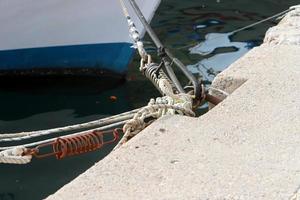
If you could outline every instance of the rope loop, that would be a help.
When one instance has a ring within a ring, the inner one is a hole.
[[[165,115],[173,115],[177,114],[195,117],[195,114],[192,109],[192,103],[193,99],[191,95],[183,93],[178,94],[174,94],[172,87],[167,80],[162,78],[163,79],[158,79],[158,84],[159,88],[165,96],[150,100],[147,106],[141,109],[135,114],[133,118],[126,123],[123,127],[124,136],[123,137],[115,148],[119,148],[122,144],[126,143],[128,140],[136,135],[155,120]]]
[[[32,156],[33,155],[29,155],[31,154],[26,155],[27,150],[26,148],[22,146],[19,146],[17,147],[5,150],[0,152],[0,163],[13,164],[26,164],[30,162],[31,162]]]

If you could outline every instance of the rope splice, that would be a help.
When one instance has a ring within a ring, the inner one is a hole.
[[[27,148],[23,146],[19,146],[8,149],[0,152],[0,163],[13,164],[26,164],[31,162],[32,157],[40,158],[44,158],[54,156],[58,159],[62,159],[69,156],[79,155],[85,153],[97,150],[105,146],[106,145],[111,144],[119,140],[119,134],[118,129],[115,129],[111,131],[102,131],[96,130],[82,133],[77,135],[69,136],[58,138],[53,141],[42,144],[34,148]],[[48,151],[50,146],[50,152]]]
[[[127,142],[128,140],[136,135],[155,120],[165,115],[172,115],[177,114],[189,116],[194,117],[195,115],[192,109],[192,99],[191,95],[181,93],[179,94],[173,94],[172,87],[166,79],[160,79],[159,83],[158,85],[160,89],[167,96],[161,97],[155,99],[157,100],[151,99],[147,106],[138,111],[134,116],[133,119],[129,120],[123,127],[124,136],[122,138],[114,149],[118,148],[123,144]]]
[[[52,142],[47,143],[40,145],[33,149],[28,150],[27,153],[36,157],[37,158],[43,158],[55,155],[57,159],[62,159],[68,156],[72,156],[94,151],[101,148],[105,145],[111,144],[115,142],[119,139],[119,134],[117,129],[111,131],[102,131],[94,130],[96,131],[87,132],[74,136],[70,136],[59,138]],[[41,153],[41,149],[49,147],[52,147],[52,152],[48,153]],[[110,139],[106,139],[105,137],[110,137]]]
[[[26,148],[22,146],[19,146],[14,148],[5,150],[0,152],[0,163],[13,164],[26,164],[31,162],[32,156],[33,155],[25,155],[25,152],[27,152],[27,148]]]

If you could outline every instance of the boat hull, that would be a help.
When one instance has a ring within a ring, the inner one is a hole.
[[[0,36],[0,74],[15,73],[28,74],[35,72],[68,74],[72,74],[72,69],[77,72],[92,71],[98,70],[104,72],[106,71],[121,74],[125,74],[129,63],[134,52],[128,33],[127,23],[120,6],[117,0],[110,1],[96,0],[76,0],[72,1],[46,0],[42,1],[38,0],[0,0],[0,23],[1,27]],[[161,0],[136,0],[140,6],[147,19],[150,21],[160,1]],[[129,9],[131,15],[142,35],[144,30],[133,11]],[[127,2],[128,9],[130,7]]]
[[[91,74],[87,71],[93,71],[98,70],[123,74],[126,73],[127,67],[134,51],[131,47],[131,43],[123,43],[105,43],[99,44],[77,45],[50,47],[45,47],[0,51],[1,68],[0,73],[5,74],[13,73],[28,74],[33,73],[37,74],[40,72],[44,74],[73,74],[72,69],[74,69],[74,73],[78,73],[79,69],[82,69],[81,73]]]

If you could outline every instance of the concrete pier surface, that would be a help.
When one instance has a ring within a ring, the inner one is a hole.
[[[178,116],[167,116],[155,122],[119,149],[113,152],[77,178],[47,199],[186,199],[215,199],[219,200],[256,199],[289,199],[293,200],[300,199],[300,38],[300,7],[286,15],[279,25],[269,30],[266,35],[264,44],[259,47],[255,48],[220,74],[214,79],[213,87],[221,89],[231,94],[223,102],[204,115],[198,118],[193,118]]]

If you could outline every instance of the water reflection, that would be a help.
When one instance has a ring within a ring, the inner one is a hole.
[[[254,46],[254,42],[235,42],[230,39],[233,33],[210,33],[205,36],[205,40],[201,42],[195,46],[189,49],[190,54],[198,54],[202,56],[210,56],[201,60],[195,64],[189,65],[187,66],[190,71],[194,74],[198,74],[206,80],[212,81],[216,74],[223,70],[250,50]]]
[[[262,41],[265,31],[274,24],[269,22],[238,34],[229,34],[233,30],[247,25],[279,12],[300,1],[298,0],[251,0],[212,1],[208,0],[164,0],[161,4],[151,24],[164,44],[169,47],[176,56],[186,64],[190,64],[189,68],[193,73],[202,75],[208,80],[212,80],[215,75],[245,53],[253,46],[257,45]],[[0,84],[0,132],[7,132],[48,128],[83,122],[114,114],[145,105],[151,97],[155,97],[159,95],[151,83],[141,75],[138,69],[139,62],[137,58],[129,69],[128,81],[123,85],[113,89],[101,90],[103,85],[107,89],[108,83],[92,85],[94,81],[89,82],[87,87],[82,87],[81,80],[76,86],[73,80],[70,87],[62,88],[60,82],[52,88],[41,87],[33,90],[31,85],[25,85],[16,89],[12,88],[8,89],[6,85]],[[71,157],[58,161],[53,158],[40,160],[34,160],[31,164],[22,166],[0,165],[0,200],[5,199],[32,200],[41,199],[52,193],[73,179],[109,153],[112,147],[75,157]],[[114,103],[109,100],[110,95],[118,96],[118,100]],[[153,52],[157,52],[155,48],[149,49]]]

